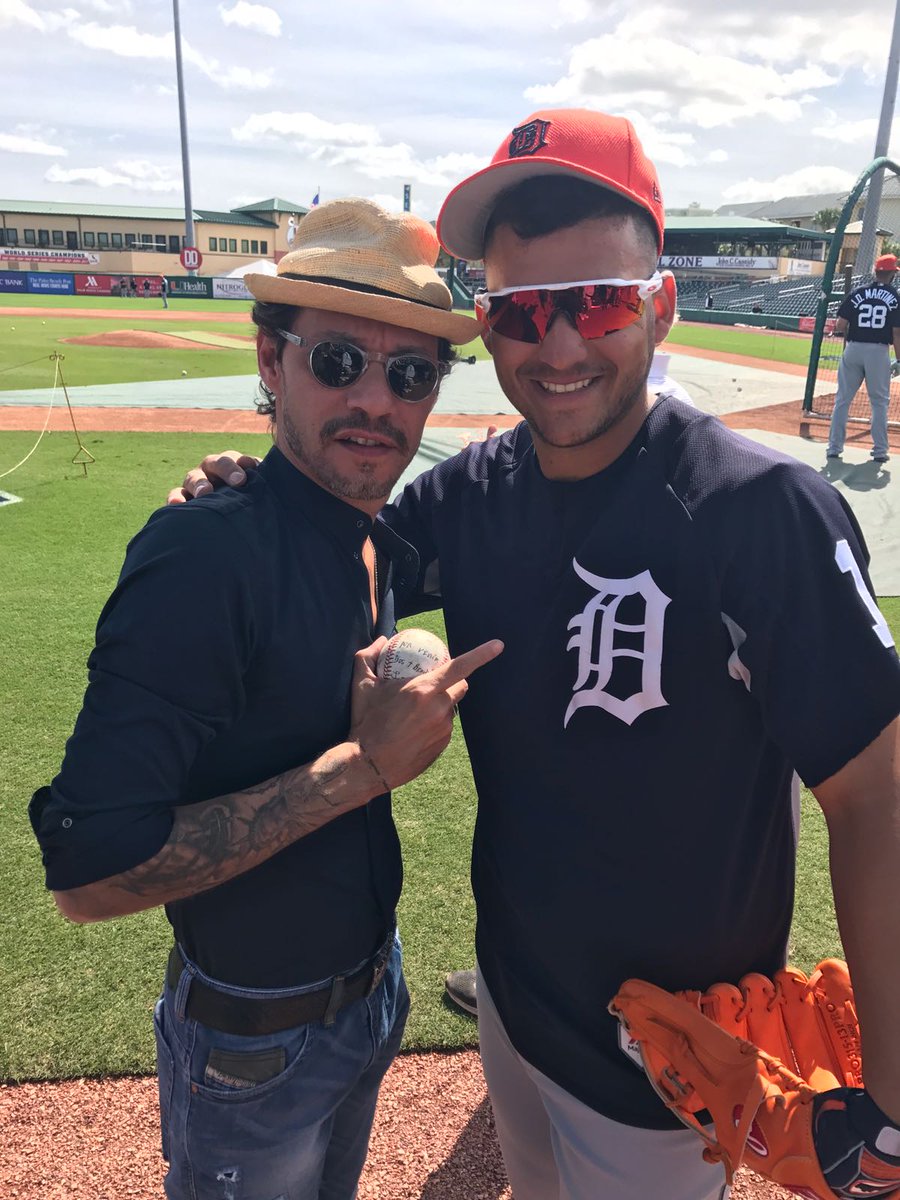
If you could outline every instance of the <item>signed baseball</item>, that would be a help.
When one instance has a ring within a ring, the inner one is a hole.
[[[441,666],[450,660],[449,651],[440,638],[423,629],[408,629],[394,635],[388,642],[380,654],[376,666],[376,673],[379,678],[406,679],[422,674]]]

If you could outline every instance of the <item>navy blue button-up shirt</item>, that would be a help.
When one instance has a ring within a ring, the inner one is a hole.
[[[42,848],[48,887],[63,890],[107,878],[145,862],[159,852],[169,837],[175,808],[242,789],[312,760],[347,736],[354,653],[395,624],[391,588],[415,578],[418,557],[400,537],[316,485],[273,449],[241,491],[227,489],[187,505],[159,510],[131,542],[117,587],[100,616],[84,702],[57,778],[33,797],[30,816]],[[230,983],[258,988],[302,985],[351,968],[374,951],[390,927],[402,880],[401,855],[387,795],[330,822],[256,867],[205,893],[168,905],[167,914],[185,951],[209,975]],[[368,575],[360,550],[370,532],[378,547],[383,586],[377,629],[372,627]]]

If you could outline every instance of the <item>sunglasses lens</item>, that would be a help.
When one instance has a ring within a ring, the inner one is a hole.
[[[545,334],[553,306],[545,304],[541,297],[549,296],[547,292],[522,290],[507,295],[491,297],[489,309],[483,316],[489,328],[510,339],[531,344],[538,344]]]
[[[418,402],[428,399],[433,393],[437,383],[438,370],[435,364],[426,358],[415,355],[403,355],[389,359],[387,367],[387,377],[390,388],[399,399],[409,402]]]
[[[578,329],[587,340],[600,337],[627,327],[640,319],[644,310],[644,302],[639,295],[638,286],[593,285],[588,287],[573,290],[581,293],[580,302],[574,315]]]
[[[365,366],[365,357],[363,351],[350,343],[340,342],[321,342],[314,347],[310,356],[310,368],[317,381],[325,387],[340,388],[349,386],[357,381]]]
[[[482,318],[491,329],[510,339],[531,344],[538,344],[546,334],[552,320],[560,312],[572,320],[581,336],[589,340],[623,329],[640,319],[645,303],[640,299],[638,286],[587,285],[557,290],[523,290],[500,296],[491,296],[487,313],[481,308]]]

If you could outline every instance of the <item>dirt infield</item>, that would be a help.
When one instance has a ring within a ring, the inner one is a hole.
[[[156,1082],[153,1077],[75,1081],[0,1087],[0,1123],[8,1151],[0,1154],[0,1195],[20,1200],[161,1200],[164,1166],[160,1156]],[[510,1200],[511,1192],[506,1179],[477,1051],[400,1056],[388,1074],[380,1096],[370,1151],[359,1190],[359,1200]],[[742,1171],[732,1193],[733,1200],[789,1200],[789,1194]]]
[[[59,339],[62,343],[79,345],[102,346],[132,349],[149,349],[206,350],[217,347],[208,346],[201,342],[179,337],[175,335],[146,330],[125,329]]]
[[[254,410],[97,407],[84,406],[75,408],[76,425],[81,432],[266,433],[269,424],[268,418],[259,416]],[[500,428],[510,428],[521,420],[516,415],[452,414],[432,413],[427,422],[428,428],[455,428],[482,429],[490,424]],[[47,416],[47,406],[0,405],[0,431],[35,431],[43,429]],[[50,415],[48,432],[70,431],[73,423],[61,397]]]
[[[179,322],[184,321],[199,322],[248,323],[250,319],[249,310],[238,312],[222,312],[214,310],[142,309],[134,308],[132,312],[132,319],[141,321],[152,320]],[[0,316],[35,317],[51,318],[104,319],[122,320],[127,308],[102,309],[98,308],[74,308],[0,307]]]

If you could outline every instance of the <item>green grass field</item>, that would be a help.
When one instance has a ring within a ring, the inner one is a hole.
[[[74,345],[62,339],[123,330],[138,330],[175,335],[191,331],[233,336],[253,334],[249,302],[200,300],[170,300],[171,309],[198,313],[196,322],[154,320],[147,314],[161,312],[159,301],[122,299],[118,297],[81,297],[11,296],[8,300],[0,293],[0,305],[33,308],[33,315],[0,316],[0,403],[3,392],[52,387],[55,367],[49,356],[55,352],[63,354],[62,375],[67,386],[138,382],[181,378],[184,371],[190,379],[256,374],[255,346],[249,342],[247,348],[122,348],[93,345]],[[215,322],[202,319],[207,312],[245,314],[242,322]],[[459,351],[464,356],[488,357],[480,338]],[[120,309],[122,318],[96,318],[91,310]],[[76,308],[85,314],[74,317],[53,316],[53,309]]]
[[[0,485],[26,502],[0,507],[0,542],[4,574],[4,617],[0,625],[0,652],[7,667],[0,675],[0,830],[6,866],[0,878],[0,1079],[50,1078],[152,1070],[153,1055],[149,1013],[158,988],[171,934],[161,910],[99,925],[75,926],[62,921],[42,885],[39,855],[25,813],[32,791],[55,775],[84,691],[86,659],[98,613],[116,578],[126,543],[185,470],[209,447],[209,435],[87,434],[84,442],[97,460],[87,476],[69,463],[74,449],[71,435],[49,434],[29,462]],[[445,755],[426,775],[397,794],[397,813],[405,850],[406,887],[400,916],[415,1007],[406,1041],[411,1046],[451,1047],[474,1042],[474,1024],[448,1010],[441,1001],[444,972],[472,961],[474,916],[468,882],[468,861],[475,800],[467,758],[459,736]],[[34,433],[0,433],[0,473],[23,457],[35,442]],[[263,454],[270,442],[263,435],[243,437],[242,447]],[[430,616],[416,620],[443,635],[441,618]]]
[[[169,928],[161,910],[92,926],[73,926],[60,918],[43,886],[39,855],[25,813],[32,790],[53,778],[81,700],[96,617],[116,578],[126,542],[186,468],[209,449],[209,435],[93,434],[84,439],[97,460],[87,476],[71,464],[72,437],[59,433],[46,437],[29,462],[1,484],[26,502],[0,507],[0,537],[4,568],[4,619],[0,624],[0,654],[7,668],[0,675],[0,826],[5,868],[0,879],[0,1013],[0,1079],[17,1080],[152,1071],[153,1053],[149,1017],[169,944]],[[396,812],[404,849],[406,880],[400,914],[413,1007],[406,1039],[407,1048],[454,1047],[474,1042],[475,1026],[446,1007],[441,999],[444,972],[472,963],[473,909],[468,882],[468,862],[475,803],[468,761],[459,736],[430,772],[397,793]],[[839,949],[829,890],[824,826],[816,804],[806,796],[793,946],[794,960],[803,967]],[[35,442],[32,433],[1,433],[0,472],[23,457]],[[887,619],[900,637],[900,599],[882,603]],[[268,439],[244,436],[242,448],[263,454]],[[415,620],[442,634],[439,616]],[[173,598],[172,619],[188,598]]]
[[[780,362],[806,366],[809,360],[811,338],[785,335],[764,330],[752,331],[723,326],[688,325],[676,324],[666,340],[666,344],[675,348],[682,345]],[[823,352],[827,352],[829,342],[823,343]]]

